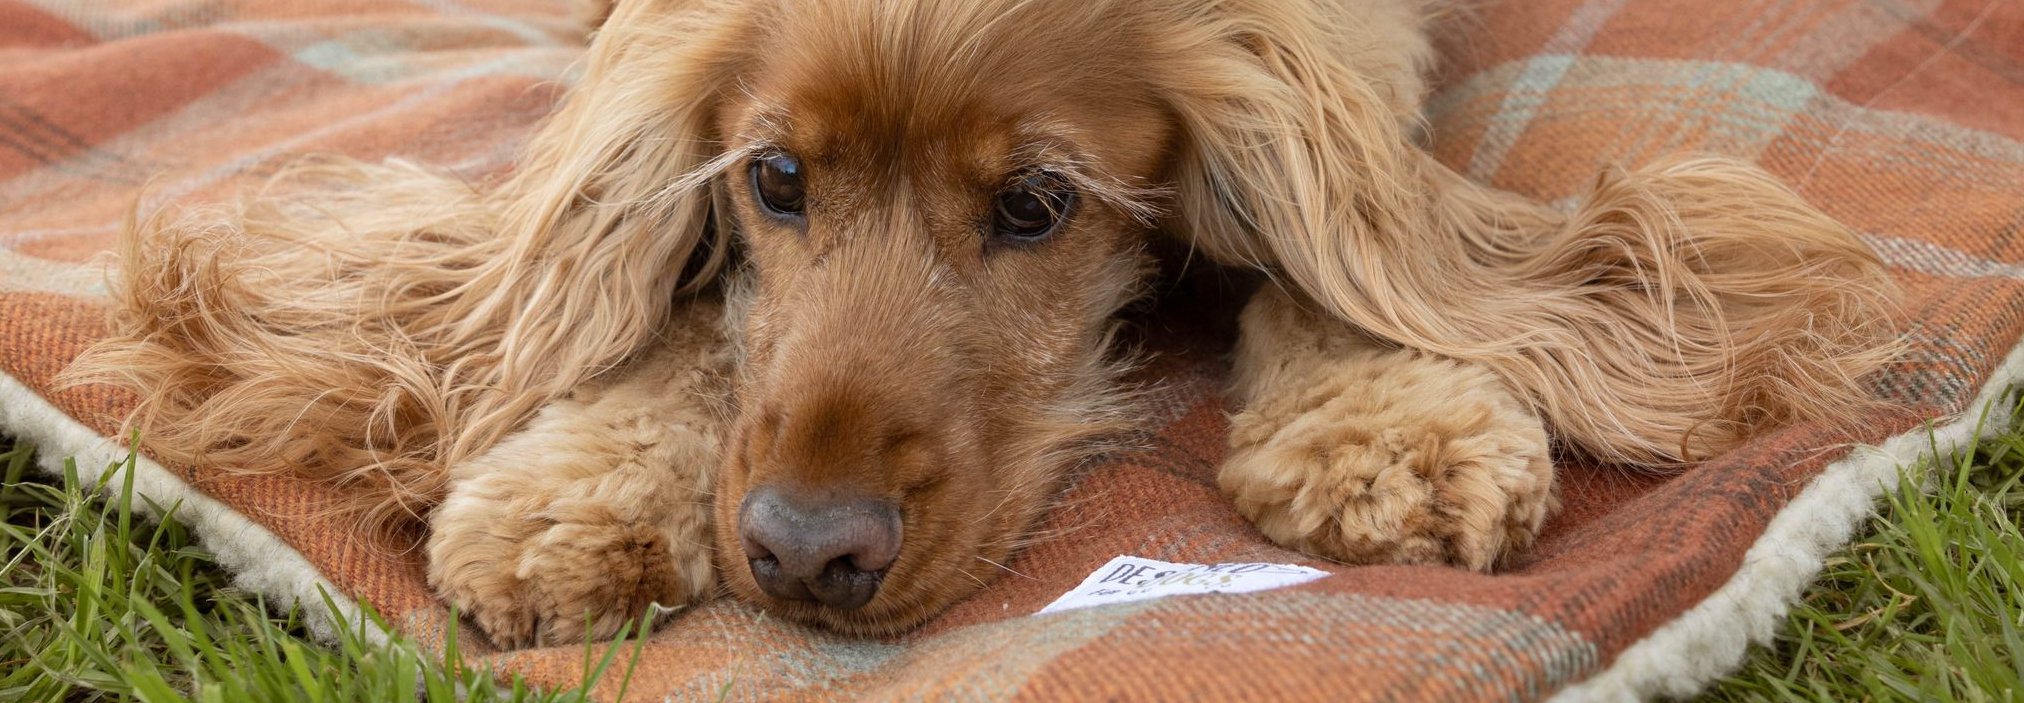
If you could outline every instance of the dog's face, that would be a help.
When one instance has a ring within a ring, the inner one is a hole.
[[[735,593],[783,614],[851,631],[880,632],[908,627],[974,590],[1001,566],[1051,495],[1081,442],[1105,426],[1105,342],[1113,312],[1131,297],[1145,266],[1143,249],[1171,136],[1158,100],[1130,79],[1125,30],[1098,36],[1048,31],[1072,23],[1045,13],[1072,9],[1071,3],[1036,3],[1030,13],[980,12],[977,3],[824,2],[782,4],[715,121],[731,162],[718,185],[717,206],[735,221],[754,279],[743,331],[746,354],[739,411],[717,487],[718,552],[725,578]]]

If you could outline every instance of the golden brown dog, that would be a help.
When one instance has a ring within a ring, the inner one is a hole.
[[[431,582],[497,639],[513,644],[604,637],[654,603],[675,607],[728,591],[791,618],[869,634],[910,628],[979,588],[1020,543],[1092,440],[1131,422],[1107,348],[1114,315],[1149,275],[1153,243],[1169,241],[1272,279],[1244,311],[1231,398],[1238,407],[1221,485],[1269,539],[1319,556],[1351,562],[1445,563],[1485,570],[1529,544],[1554,503],[1548,432],[1571,451],[1632,466],[1673,467],[1723,450],[1766,428],[1835,417],[1866,402],[1856,379],[1888,358],[1892,287],[1878,263],[1850,234],[1750,165],[1688,158],[1602,176],[1585,203],[1567,213],[1465,181],[1415,146],[1435,0],[620,0],[592,40],[586,74],[504,182],[477,188],[418,166],[338,162],[296,169],[286,188],[227,212],[151,216],[129,229],[116,337],[96,348],[83,369],[134,387],[144,399],[134,421],[160,459],[300,470],[360,484],[403,514],[428,516]]]

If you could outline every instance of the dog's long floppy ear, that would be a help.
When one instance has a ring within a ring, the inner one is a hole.
[[[457,438],[460,444],[486,447],[534,404],[622,361],[653,337],[679,292],[709,283],[728,249],[721,240],[729,230],[711,226],[711,183],[727,162],[711,123],[722,92],[733,88],[749,39],[735,4],[690,0],[626,0],[618,3],[593,40],[584,74],[564,104],[533,137],[514,177],[498,190],[505,250],[475,282],[485,296],[473,307],[464,339],[497,339],[497,383],[512,399],[469,424],[486,430]],[[482,329],[503,323],[504,333]]]
[[[160,461],[261,470],[279,468],[368,485],[366,514],[396,522],[420,514],[445,494],[450,466],[496,442],[544,403],[628,357],[656,336],[679,289],[707,283],[728,248],[704,241],[729,229],[708,226],[712,177],[729,162],[708,125],[719,91],[730,87],[745,40],[739,3],[699,0],[624,0],[594,41],[585,77],[532,141],[513,178],[495,188],[479,187],[450,174],[396,161],[375,165],[340,159],[319,159],[288,168],[259,194],[232,208],[164,209],[137,215],[122,232],[110,332],[65,373],[69,382],[104,381],[137,393],[132,422]]]
[[[1770,426],[1841,417],[1874,403],[1857,379],[1893,356],[1894,289],[1876,258],[1842,227],[1755,167],[1718,159],[1676,159],[1634,171],[1606,173],[1572,214],[1474,184],[1433,160],[1414,144],[1422,64],[1429,56],[1417,3],[1267,2],[1204,0],[1192,46],[1175,47],[1170,89],[1186,140],[1176,173],[1178,201],[1172,228],[1221,262],[1261,267],[1333,314],[1400,345],[1487,365],[1534,401],[1570,446],[1600,458],[1647,466],[1671,466],[1719,452]]]

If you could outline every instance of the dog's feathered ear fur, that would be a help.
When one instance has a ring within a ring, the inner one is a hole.
[[[623,360],[653,336],[679,290],[708,283],[730,248],[704,236],[728,237],[729,229],[711,226],[712,182],[728,162],[712,126],[720,92],[732,89],[749,39],[730,13],[693,0],[643,0],[620,4],[596,37],[581,85],[533,139],[515,177],[500,190],[506,251],[471,291],[483,295],[457,338],[497,338],[498,381],[516,400],[468,422],[476,431],[462,439],[486,447],[540,402]],[[709,258],[698,267],[689,260],[700,254]]]
[[[67,378],[113,382],[141,396],[131,423],[158,459],[257,470],[283,469],[368,482],[380,518],[399,520],[425,511],[444,491],[447,466],[492,444],[549,399],[620,362],[652,338],[680,289],[707,283],[728,247],[705,245],[711,203],[711,178],[727,163],[710,128],[717,92],[731,85],[746,38],[727,4],[685,0],[623,2],[593,41],[584,79],[534,137],[512,178],[490,189],[396,161],[379,166],[339,160],[295,166],[238,210],[152,213],[123,232],[111,335],[87,352]]]
[[[610,16],[614,8],[614,0],[575,0],[572,7],[571,18],[579,27],[587,31],[593,31],[601,27]]]
[[[1858,380],[1894,354],[1895,289],[1877,259],[1845,229],[1755,167],[1720,159],[1676,159],[1627,173],[1607,173],[1572,214],[1474,184],[1434,161],[1412,142],[1420,93],[1424,7],[1386,14],[1407,3],[1225,0],[1198,14],[1198,46],[1177,47],[1172,91],[1186,138],[1178,168],[1174,230],[1223,262],[1259,266],[1335,315],[1395,343],[1489,366],[1533,401],[1572,447],[1599,458],[1644,466],[1670,466],[1715,454],[1764,429],[1799,421],[1840,419],[1875,403]]]

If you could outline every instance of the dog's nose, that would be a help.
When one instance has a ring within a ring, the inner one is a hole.
[[[856,497],[810,500],[767,486],[749,491],[740,508],[739,534],[754,579],[764,593],[785,600],[813,600],[841,610],[855,610],[875,596],[886,569],[896,560],[901,542],[901,512],[889,501]]]

